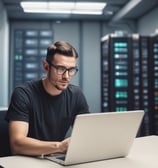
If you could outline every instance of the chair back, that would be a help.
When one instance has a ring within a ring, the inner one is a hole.
[[[6,122],[5,117],[7,110],[3,109],[0,108],[0,157],[9,156],[11,155],[11,152],[9,140],[9,125],[7,121]]]

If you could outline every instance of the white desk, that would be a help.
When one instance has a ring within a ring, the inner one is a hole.
[[[128,157],[101,161],[75,165],[70,166],[66,166],[66,168],[116,168],[158,168],[158,136],[146,136],[148,137],[136,138]],[[6,168],[60,168],[65,167],[60,165],[53,162],[47,160],[43,160],[31,157],[17,156],[13,156],[9,157],[1,157],[0,160],[0,165],[4,166]]]

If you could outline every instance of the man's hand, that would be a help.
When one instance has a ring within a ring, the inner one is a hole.
[[[67,150],[69,145],[70,139],[71,138],[67,138],[65,139],[59,143],[59,151],[63,153],[65,153]]]

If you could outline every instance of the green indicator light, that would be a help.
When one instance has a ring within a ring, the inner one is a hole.
[[[17,60],[19,60],[19,56],[17,55],[15,55],[15,60],[19,61]]]
[[[118,76],[127,76],[129,74],[126,72],[115,72],[115,75]]]
[[[118,47],[127,47],[127,43],[125,42],[117,42],[113,44],[115,45],[113,46]]]
[[[125,91],[117,91],[115,94],[115,98],[127,98],[128,97],[128,93]]]
[[[125,59],[129,56],[126,54],[114,54],[114,58],[119,59],[117,58],[121,59]]]
[[[115,79],[115,87],[127,87],[128,85],[128,81],[125,79]]]
[[[127,111],[127,108],[125,107],[117,107],[115,108],[116,112],[125,111]]]
[[[126,48],[121,48],[115,47],[114,50],[116,52],[127,52],[129,50]]]

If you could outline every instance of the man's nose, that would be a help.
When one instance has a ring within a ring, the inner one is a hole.
[[[65,78],[69,78],[69,71],[67,69],[63,74],[63,75]]]

